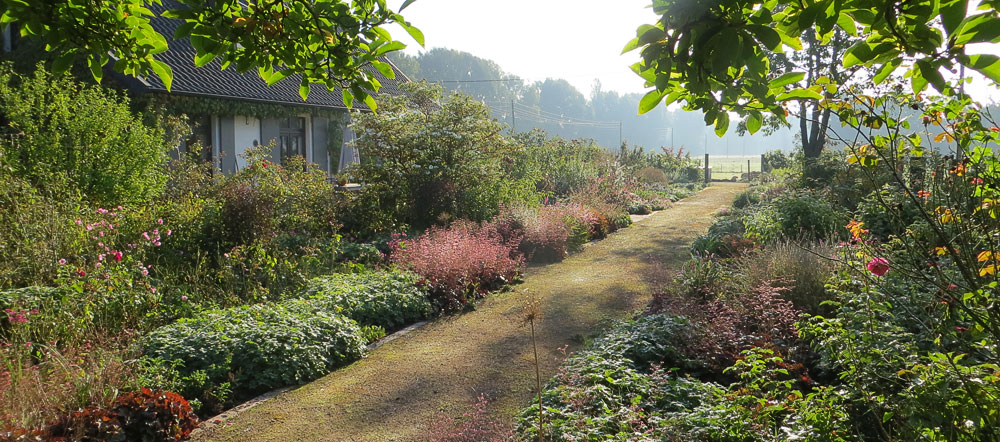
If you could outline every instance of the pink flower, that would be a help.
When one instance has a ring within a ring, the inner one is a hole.
[[[162,219],[163,218],[159,219],[158,218],[157,223],[162,225],[164,223]]]
[[[866,266],[869,271],[873,274],[880,277],[884,276],[890,269],[888,260],[884,258],[879,257],[871,260]]]
[[[87,225],[86,228],[87,231],[89,231],[93,230],[93,225]]]
[[[82,225],[82,220],[80,219],[76,219],[75,221],[76,225]]]
[[[77,269],[76,272],[79,276],[84,277],[86,276],[86,272],[81,269]]]
[[[150,240],[150,237],[148,232],[143,232],[142,235],[146,240]]]
[[[184,295],[182,295],[181,298],[182,301],[187,301],[189,299],[188,296]]]
[[[123,258],[123,254],[119,251],[113,251],[112,253],[116,262],[121,262]]]
[[[67,263],[66,259],[59,259],[58,261],[59,265],[65,265]]]
[[[172,232],[171,228],[170,230],[169,228],[166,232],[167,237],[168,236],[171,236]]]
[[[149,273],[147,269],[145,269],[145,268],[141,270],[142,275],[146,276]]]
[[[24,343],[25,348],[31,348],[33,344],[31,341],[28,341]]]

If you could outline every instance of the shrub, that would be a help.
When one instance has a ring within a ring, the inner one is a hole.
[[[0,110],[8,124],[7,130],[14,136],[0,142],[0,154],[6,167],[16,176],[22,177],[41,187],[61,181],[63,176],[89,200],[112,205],[121,203],[145,201],[161,192],[165,181],[166,147],[161,131],[144,125],[141,116],[132,116],[127,99],[112,91],[95,86],[85,86],[66,77],[54,77],[40,67],[32,77],[24,77],[12,72],[8,64],[0,68]]]
[[[358,325],[352,320],[338,314],[313,310],[292,300],[288,305],[266,304],[206,312],[196,318],[184,319],[153,331],[143,342],[145,356],[177,364],[178,375],[189,378],[187,388],[181,392],[187,398],[207,399],[211,402],[220,399],[211,397],[216,391],[232,388],[231,401],[239,401],[265,391],[289,385],[295,385],[315,379],[362,356],[365,343]]]
[[[848,222],[847,217],[842,210],[823,199],[810,194],[793,194],[778,198],[774,203],[781,225],[783,234],[789,238],[795,238],[802,235],[817,239],[824,239],[836,236],[843,232],[843,226]]]
[[[390,331],[431,316],[433,309],[426,293],[417,287],[419,276],[409,272],[392,271],[351,274],[340,274],[315,278],[309,282],[303,295],[308,298],[311,308],[341,314],[365,326],[379,326]]]
[[[78,192],[69,182],[58,183],[50,181],[44,189],[33,185],[28,180],[5,173],[3,154],[0,152],[0,226],[0,257],[0,289],[8,287],[23,287],[33,285],[49,285],[57,276],[59,269],[58,260],[78,254],[80,244],[87,238],[73,222],[79,215],[79,207],[86,204]]]
[[[463,307],[473,299],[513,282],[522,272],[523,258],[517,251],[517,242],[503,239],[495,225],[489,224],[481,227],[471,222],[456,222],[448,228],[433,227],[423,235],[411,240],[399,240],[392,244],[391,261],[406,269],[411,270],[423,277],[423,284],[429,292],[432,301],[439,309],[452,310]]]
[[[500,205],[534,198],[534,182],[524,177],[514,177],[506,173],[505,165],[514,162],[524,149],[502,135],[502,127],[491,118],[488,107],[468,95],[454,94],[442,100],[440,88],[423,83],[410,83],[404,86],[408,94],[383,98],[377,114],[359,115],[352,119],[357,147],[366,153],[371,161],[365,161],[352,171],[366,184],[352,205],[353,214],[343,220],[357,231],[369,234],[389,229],[424,228],[457,219],[468,219],[478,222],[489,220],[498,213]]]
[[[739,272],[744,276],[743,283],[751,287],[767,283],[783,289],[782,297],[790,301],[799,309],[807,313],[818,314],[823,310],[819,304],[830,299],[825,286],[833,271],[831,265],[836,257],[833,248],[828,245],[818,244],[800,244],[789,241],[780,241],[759,249],[758,253],[746,255],[737,265]]]
[[[636,172],[641,182],[648,184],[657,183],[665,184],[669,182],[667,175],[660,169],[653,167],[645,167]]]
[[[155,392],[144,388],[140,391],[128,393],[119,397],[109,409],[99,408],[89,408],[73,412],[60,418],[44,429],[26,433],[48,440],[147,441],[152,442],[185,441],[197,425],[198,420],[191,407],[185,399],[174,393],[166,392]]]
[[[569,239],[571,227],[566,221],[564,214],[550,206],[544,206],[537,209],[521,212],[522,217],[521,222],[523,235],[518,248],[530,262],[554,262],[561,261],[569,251]]]

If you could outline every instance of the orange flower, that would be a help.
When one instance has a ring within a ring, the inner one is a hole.
[[[860,222],[855,220],[851,220],[848,225],[844,226],[851,232],[853,238],[856,240],[862,239],[862,236],[869,233],[869,230],[863,228],[864,222]]]
[[[917,196],[921,198],[929,198],[931,195],[931,193],[923,190],[919,190],[917,193]]]

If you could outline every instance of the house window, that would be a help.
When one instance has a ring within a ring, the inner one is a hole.
[[[283,163],[288,159],[297,156],[306,157],[306,130],[305,132],[306,120],[304,117],[288,117],[280,120],[279,127],[279,140],[281,159]]]

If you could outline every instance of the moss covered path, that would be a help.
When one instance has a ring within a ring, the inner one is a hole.
[[[198,434],[195,440],[246,441],[426,441],[429,428],[445,414],[459,417],[482,393],[490,397],[489,412],[506,423],[531,400],[535,383],[530,330],[522,325],[520,309],[529,295],[536,297],[543,315],[537,324],[539,357],[543,381],[553,375],[564,355],[561,349],[575,350],[608,320],[626,317],[649,299],[657,277],[663,278],[664,271],[676,271],[689,257],[689,244],[695,237],[705,232],[712,222],[712,213],[728,205],[744,185],[719,182],[699,193],[587,247],[560,263],[528,268],[523,282],[510,292],[494,295],[481,302],[475,311],[438,320],[379,348],[362,360],[307,385],[282,394]]]

